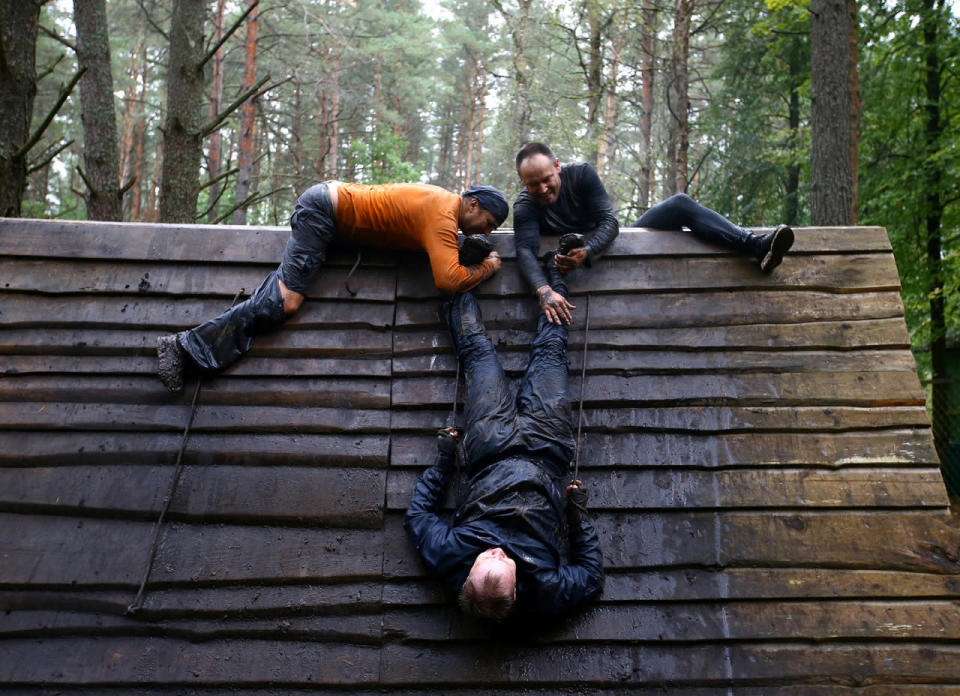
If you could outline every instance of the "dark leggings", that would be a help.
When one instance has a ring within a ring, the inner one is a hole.
[[[756,256],[759,252],[758,237],[737,226],[718,213],[698,203],[686,194],[680,193],[673,196],[649,209],[634,223],[634,227],[645,227],[663,230],[677,230],[683,227],[689,228],[698,238],[708,242],[718,243],[736,250]]]
[[[453,296],[446,306],[446,317],[457,355],[464,367],[466,386],[466,429],[464,441],[468,464],[472,469],[510,454],[520,454],[537,459],[561,475],[565,474],[574,449],[571,412],[567,391],[567,327],[550,323],[540,314],[537,335],[531,345],[529,363],[515,397],[492,343],[486,335],[477,301],[470,292]]]
[[[257,335],[278,327],[288,318],[279,285],[281,279],[288,288],[302,295],[306,295],[308,287],[317,276],[326,257],[326,249],[336,236],[334,212],[326,184],[319,184],[310,188],[298,199],[291,220],[291,233],[279,268],[268,275],[248,299],[236,305],[219,316],[178,335],[178,341],[191,358],[196,367],[205,372],[217,371],[237,361],[250,350]]]

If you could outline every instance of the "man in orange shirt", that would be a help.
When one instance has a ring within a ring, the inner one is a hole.
[[[326,256],[326,248],[335,238],[356,244],[427,252],[436,286],[444,293],[466,292],[499,271],[502,261],[495,250],[477,265],[463,266],[459,260],[457,230],[467,235],[488,235],[504,221],[510,209],[503,195],[495,187],[475,186],[457,195],[439,187],[422,184],[400,183],[373,186],[332,181],[311,186],[297,201],[291,220],[291,233],[281,263],[247,299],[216,318],[187,331],[157,338],[158,374],[170,392],[182,390],[184,369],[188,367],[203,372],[215,372],[233,363],[251,349],[255,335],[279,326],[300,307]]]

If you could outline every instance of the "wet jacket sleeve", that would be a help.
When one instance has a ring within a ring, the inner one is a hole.
[[[595,231],[587,240],[585,245],[588,253],[588,259],[593,260],[598,259],[619,234],[619,224],[613,209],[612,204],[598,175],[593,167],[585,164],[577,184],[579,197],[592,209],[596,225]]]
[[[425,235],[424,246],[429,258],[435,283],[439,291],[450,294],[471,290],[496,272],[493,260],[485,260],[479,264],[468,266],[461,265],[459,261],[459,250],[456,224],[452,229],[447,225],[429,232]]]
[[[419,552],[431,573],[438,574],[445,565],[444,560],[449,554],[449,547],[451,543],[451,527],[439,514],[450,478],[455,469],[455,455],[438,453],[435,463],[420,476],[405,516],[404,525],[409,537]]]
[[[538,288],[548,283],[538,258],[540,245],[540,234],[539,219],[531,201],[521,198],[514,202],[514,235],[517,260],[523,277],[534,291]]]

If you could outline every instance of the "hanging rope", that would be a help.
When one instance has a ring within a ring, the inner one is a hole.
[[[358,250],[356,259],[347,276],[344,282],[345,288],[352,297],[356,296],[358,291],[351,288],[349,283],[350,279],[358,267],[361,262],[362,255],[362,251]]]
[[[586,313],[582,357],[581,381],[580,385],[579,408],[576,443],[573,464],[573,480],[578,480],[579,464],[579,455],[581,450],[582,438],[583,405],[584,397],[584,389],[586,378],[586,372],[588,352],[588,345],[590,322],[590,303],[591,295],[588,291],[586,295]]]
[[[159,534],[177,488],[183,469],[183,457],[190,432],[196,414],[198,399],[202,382],[202,375],[198,375],[187,423],[183,433],[175,463],[175,471],[155,525],[147,563],[136,596],[126,609],[125,614],[130,615],[142,608],[146,585],[150,576],[158,547]],[[230,307],[234,306],[243,291],[242,287],[236,294],[231,302]],[[219,336],[222,340],[226,325]]]

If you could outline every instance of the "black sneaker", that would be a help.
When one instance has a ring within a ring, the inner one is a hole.
[[[791,247],[794,241],[794,231],[787,225],[781,224],[772,232],[762,236],[760,240],[760,250],[759,259],[761,272],[769,273],[781,263],[785,254]]]
[[[566,255],[574,249],[585,247],[585,241],[583,235],[576,233],[568,233],[561,236],[559,240],[557,254]]]
[[[180,392],[183,388],[183,382],[185,358],[185,352],[180,345],[175,334],[163,336],[157,338],[158,375],[166,388],[173,393]]]
[[[465,237],[459,251],[459,261],[462,266],[471,266],[481,263],[494,249],[493,244],[485,237],[481,235],[471,235]]]

